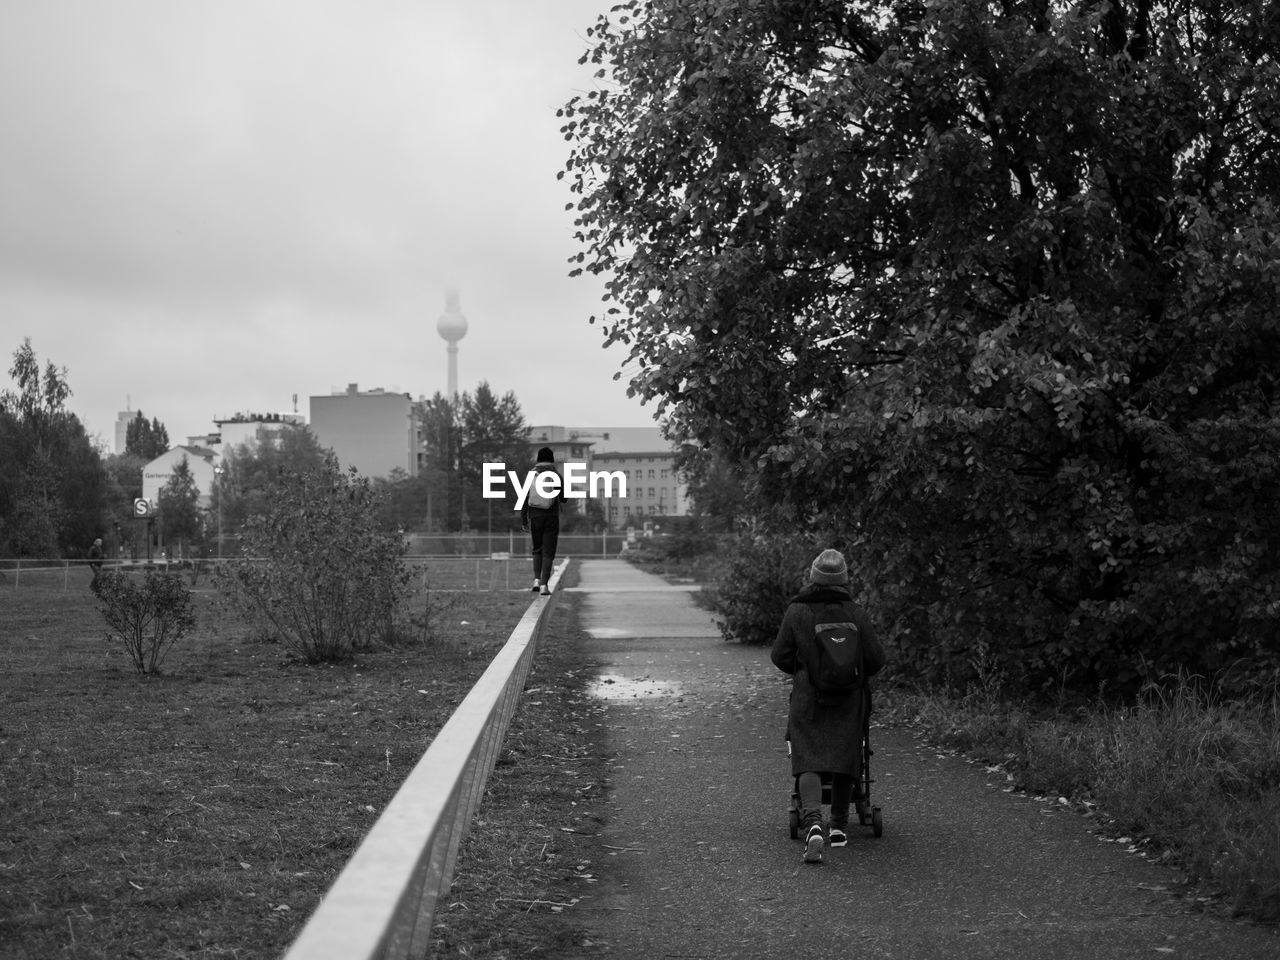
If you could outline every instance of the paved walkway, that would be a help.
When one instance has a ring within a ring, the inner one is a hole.
[[[782,738],[788,686],[763,649],[723,643],[711,615],[697,606],[688,590],[673,588],[620,560],[594,560],[581,563],[581,625],[592,638],[587,651],[599,661],[612,766],[609,801],[593,896],[573,908],[595,942],[583,955],[629,958],[971,958],[1278,958],[1280,931],[1190,912],[1167,892],[1178,876],[1090,833],[1090,821],[1053,804],[1005,792],[1005,777],[922,746],[905,731],[873,729],[873,799],[884,809],[884,837],[854,828],[848,848],[828,850],[824,866],[802,865],[800,844],[789,837],[787,811],[791,781]]]

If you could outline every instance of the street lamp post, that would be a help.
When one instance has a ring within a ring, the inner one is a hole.
[[[217,508],[217,545],[216,554],[219,561],[222,557],[222,479],[224,472],[223,468],[220,464],[215,466],[216,484]]]

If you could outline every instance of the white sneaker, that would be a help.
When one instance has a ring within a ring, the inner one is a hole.
[[[807,835],[803,862],[810,864],[821,864],[823,860],[824,837],[822,827],[815,824],[809,828]]]
[[[534,593],[538,593],[541,588],[541,584],[539,579],[535,579],[531,588],[530,592]]]

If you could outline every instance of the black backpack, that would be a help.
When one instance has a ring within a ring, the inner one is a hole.
[[[832,620],[815,617],[814,632],[814,652],[809,672],[811,683],[821,698],[838,698],[861,687],[864,681],[860,630],[852,620]]]

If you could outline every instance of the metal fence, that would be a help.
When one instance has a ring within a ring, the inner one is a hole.
[[[441,730],[382,813],[286,953],[283,960],[399,960],[429,955],[436,904],[450,886],[458,850],[481,798],[527,678],[552,597],[535,600],[500,651]],[[568,561],[560,561],[551,583],[554,592]]]
[[[405,534],[404,539],[406,560],[452,558],[530,558],[531,544],[528,534],[512,532],[474,533],[456,534]],[[171,556],[159,550],[150,558],[111,551],[103,560],[104,568],[113,567],[125,569],[189,567],[194,563],[211,563],[240,556],[237,541],[227,536],[220,554],[211,544],[205,556]],[[88,577],[90,560],[83,558],[0,558],[0,582],[20,583],[23,577],[40,573],[69,581],[80,569]],[[595,534],[560,534],[556,554],[561,557],[616,557],[623,551],[630,538],[633,543],[645,537],[645,532],[637,531],[629,538],[626,532],[609,531]]]
[[[527,588],[532,576],[531,558],[527,555],[496,552],[492,554],[457,554],[428,556],[406,556],[404,560],[412,575],[414,585],[422,589],[445,591],[492,591]],[[93,579],[88,560],[38,559],[25,558],[20,560],[0,560],[0,591],[41,589],[54,592],[87,589]],[[213,589],[210,576],[217,564],[230,562],[232,558],[214,559],[199,560],[105,561],[102,570],[141,573],[148,570],[185,575],[206,589]],[[242,557],[235,560],[258,562],[262,559]]]
[[[527,535],[490,534],[406,535],[406,561],[416,574],[426,567],[429,571],[421,586],[447,590],[501,590],[521,587],[532,576],[530,540]],[[40,587],[65,590],[86,588],[92,578],[88,559],[38,558],[0,558],[0,588]],[[105,570],[207,573],[219,562],[234,559],[249,559],[229,551],[221,558],[172,558],[160,554],[151,559],[109,558],[102,563]],[[605,534],[563,535],[558,540],[557,555],[562,558],[619,556],[627,541],[626,535],[613,532]]]
[[[0,557],[0,587],[37,587],[69,589],[86,586],[92,578],[88,559],[38,558],[6,559]],[[116,561],[104,561],[103,570],[116,565]]]
[[[514,556],[528,556],[531,546],[529,535],[515,532],[497,532],[490,534],[480,532],[461,534],[405,534],[407,555],[428,557],[447,556],[488,556],[494,553],[508,553]],[[611,531],[597,534],[559,534],[557,552],[559,556],[603,557],[618,556],[627,540],[626,532]]]

